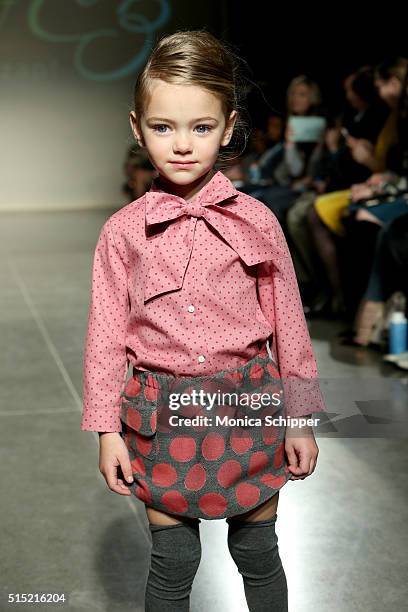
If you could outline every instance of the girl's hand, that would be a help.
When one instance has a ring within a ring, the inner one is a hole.
[[[309,426],[305,427],[289,427],[286,429],[285,448],[289,463],[288,469],[294,474],[290,479],[293,480],[303,479],[312,474],[316,466],[317,458],[319,450],[315,440],[312,428]]]
[[[108,486],[112,491],[122,495],[131,495],[131,491],[118,476],[118,468],[119,466],[127,482],[132,483],[133,479],[132,471],[128,451],[122,438],[117,431],[112,433],[105,433],[100,436],[100,444],[99,469],[105,479]]]

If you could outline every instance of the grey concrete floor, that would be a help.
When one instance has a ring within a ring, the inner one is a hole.
[[[17,214],[2,214],[0,226],[0,320],[2,344],[0,373],[1,473],[1,610],[27,610],[29,605],[7,603],[10,593],[64,593],[67,603],[30,604],[37,610],[142,611],[150,548],[149,533],[143,503],[110,492],[98,470],[98,435],[80,431],[83,339],[85,334],[93,251],[100,228],[112,211]],[[288,577],[290,612],[369,612],[406,609],[408,565],[407,437],[338,438],[318,437],[319,453],[318,465],[313,475],[302,481],[289,481],[280,494],[277,528],[281,556]],[[227,550],[227,526],[225,521],[201,521],[202,560],[193,588],[190,607],[193,612],[243,612],[247,610],[241,579]],[[312,320],[310,329],[322,377],[383,380],[404,375],[381,361],[380,354],[362,349],[339,347],[335,334],[342,323]],[[406,418],[408,405],[398,406]]]

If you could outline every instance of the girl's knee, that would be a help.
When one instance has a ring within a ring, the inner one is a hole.
[[[194,578],[199,566],[201,558],[201,545],[199,531],[199,521],[189,524],[182,522],[167,525],[151,524],[149,526],[152,538],[152,546],[150,568],[145,591],[145,612],[156,612],[165,610],[169,612],[183,612],[189,610],[189,600]]]
[[[288,612],[288,588],[285,571],[278,551],[278,540],[275,530],[277,514],[271,520],[249,521],[229,520],[228,545],[232,557],[243,579],[248,608],[252,612],[265,612],[272,609],[278,612]]]
[[[199,525],[198,521],[191,521],[165,525],[155,524],[148,524],[152,539],[151,564],[158,571],[162,571],[167,578],[176,582],[179,580],[183,581],[183,577],[194,577],[200,563],[202,551],[200,538]]]
[[[228,547],[231,555],[241,574],[246,575],[252,575],[255,577],[263,577],[282,568],[278,547],[278,538],[275,530],[277,514],[272,519],[256,521],[248,521],[232,520],[228,521],[229,525],[228,534]]]

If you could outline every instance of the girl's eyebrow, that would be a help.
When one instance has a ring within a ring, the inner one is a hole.
[[[205,117],[201,117],[191,121],[191,123],[195,123],[200,121],[209,120],[216,121],[214,122],[218,123],[218,120],[216,118],[209,116]],[[172,121],[172,120],[164,118],[154,117],[151,117],[147,118],[147,121],[161,121],[169,123],[176,123]]]

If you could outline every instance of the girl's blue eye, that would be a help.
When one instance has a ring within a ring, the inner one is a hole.
[[[207,125],[200,125],[196,127],[202,127],[207,128],[207,131],[205,132],[198,132],[201,133],[209,133],[207,132],[211,131],[211,126]]]
[[[153,130],[158,132],[159,133],[165,133],[161,131],[157,128],[166,127],[167,127],[166,125],[162,124],[158,125],[151,126]]]
[[[158,124],[152,126],[153,131],[155,131],[160,134],[162,134],[166,133],[166,132],[159,129],[160,128],[165,128],[169,127],[164,124]],[[207,130],[203,131],[199,131],[198,133],[203,134],[207,133],[212,130],[212,126],[202,124],[196,127],[199,128],[204,128]]]

